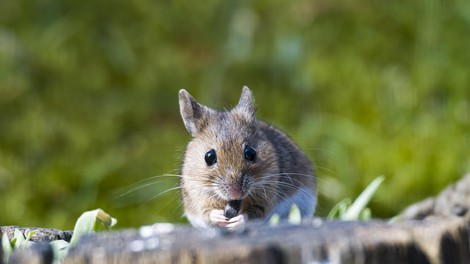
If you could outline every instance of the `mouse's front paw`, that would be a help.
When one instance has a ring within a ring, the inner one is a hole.
[[[248,219],[248,215],[246,214],[240,214],[228,220],[227,224],[226,225],[227,228],[236,229],[234,228],[239,228],[244,226]]]
[[[223,210],[217,210],[215,209],[211,211],[209,217],[211,223],[219,226],[224,227],[228,225],[228,219],[225,217],[224,212]]]

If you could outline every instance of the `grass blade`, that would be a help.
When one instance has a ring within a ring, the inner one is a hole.
[[[295,225],[299,225],[301,222],[302,218],[301,213],[299,207],[295,204],[294,203],[291,207],[288,217],[288,222],[291,224]]]
[[[9,256],[13,250],[12,246],[11,245],[10,241],[6,233],[4,233],[2,237],[2,241],[3,257],[3,262],[1,263],[8,263],[8,260]]]
[[[70,245],[72,246],[76,244],[81,236],[87,234],[103,230],[109,229],[117,223],[117,220],[113,218],[108,214],[101,209],[97,209],[92,211],[88,211],[82,214],[78,219],[75,225],[72,238],[71,237]]]
[[[385,178],[383,175],[378,177],[372,181],[353,203],[341,218],[343,220],[355,220],[359,219],[361,212],[366,206],[377,189],[384,180]]]

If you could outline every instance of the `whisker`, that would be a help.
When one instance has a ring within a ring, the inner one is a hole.
[[[173,174],[162,174],[164,175],[159,175],[150,177],[139,181],[131,185],[129,190],[117,196],[116,199],[119,199],[134,192],[147,187],[157,184],[168,182],[173,178],[178,178],[180,179],[184,177],[183,175]],[[202,180],[193,178],[185,177],[184,180],[188,182],[193,182],[200,183],[204,182]],[[161,180],[156,180],[162,178],[167,178],[169,179]]]
[[[151,177],[140,180],[134,183],[129,186],[130,187],[134,188],[134,186],[137,186],[148,181],[154,180],[159,178],[168,177],[176,177],[181,178],[182,176],[183,175],[173,174],[163,174],[161,175],[151,176]]]
[[[178,190],[182,188],[181,186],[178,186],[171,188],[159,193],[159,194],[156,195],[149,199],[147,202],[149,202],[156,198],[165,194],[172,191]]]
[[[258,182],[259,185],[263,186],[264,189],[269,184],[273,185],[275,189],[272,189],[275,191],[285,199],[289,198],[287,195],[286,191],[281,188],[282,187],[288,188],[295,191],[300,191],[305,194],[310,195],[310,193],[307,188],[310,187],[296,179],[291,178],[291,183],[274,180],[266,180]],[[293,183],[294,180],[297,184]]]
[[[286,193],[280,189],[278,185],[269,186],[265,184],[265,185],[258,186],[264,190],[266,200],[267,199],[269,199],[268,194],[267,196],[266,190],[267,190],[274,193],[279,195],[282,199],[287,199],[288,197]]]
[[[325,171],[334,175],[337,175],[337,173],[331,169],[329,169],[329,168],[316,165],[315,168],[318,171]]]
[[[145,188],[152,185],[161,183],[164,181],[155,181],[157,182],[153,182],[139,186],[136,187],[131,189],[128,191],[118,196],[117,198],[122,198],[122,197],[127,195],[138,190]]]

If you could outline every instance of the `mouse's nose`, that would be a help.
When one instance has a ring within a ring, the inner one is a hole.
[[[224,199],[231,200],[242,200],[246,195],[248,190],[247,187],[247,182],[246,177],[247,176],[243,175],[240,177],[227,177],[224,181],[222,185],[222,190],[224,194]]]
[[[240,183],[236,182],[237,183],[230,184],[228,187],[228,196],[229,200],[241,200],[243,195],[243,192],[242,187]]]

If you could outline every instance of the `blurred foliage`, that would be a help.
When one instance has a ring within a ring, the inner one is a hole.
[[[289,133],[317,165],[319,196],[318,215],[325,216],[334,204],[346,197],[356,197],[371,180],[382,173],[387,179],[370,204],[374,216],[392,216],[411,203],[435,193],[470,170],[470,52],[470,2],[464,0],[442,1],[348,1],[344,0],[322,1],[208,1],[204,2],[141,0],[136,1],[17,0],[0,2],[0,200],[0,225],[40,226],[70,229],[81,212],[95,208],[103,208],[119,220],[119,227],[134,226],[161,221],[184,222],[178,190],[164,192],[178,185],[177,177],[150,178],[164,173],[178,173],[181,156],[190,137],[185,130],[179,115],[177,91],[184,87],[203,103],[220,109],[237,103],[243,85],[248,85],[254,92],[258,107],[258,116]]]

